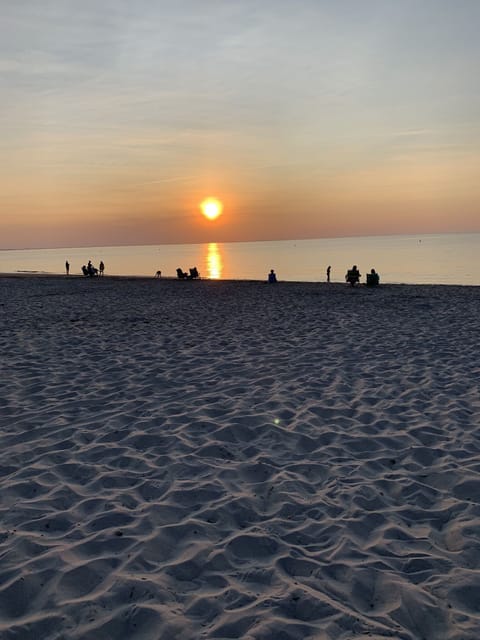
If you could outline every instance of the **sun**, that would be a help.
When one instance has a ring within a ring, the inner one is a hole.
[[[212,221],[216,219],[221,215],[223,210],[223,206],[222,202],[215,198],[210,197],[203,200],[200,204],[200,208],[203,214],[207,219]]]

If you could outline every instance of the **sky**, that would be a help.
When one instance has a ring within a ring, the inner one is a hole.
[[[0,0],[2,19],[0,26],[0,249],[266,240],[419,233],[480,232],[480,37],[480,2],[476,0],[99,0]],[[198,204],[209,195],[223,202],[223,213],[215,222],[204,219]]]

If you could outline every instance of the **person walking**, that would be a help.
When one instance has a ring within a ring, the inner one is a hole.
[[[327,268],[326,272],[327,278],[327,282],[330,283],[330,275],[331,271],[331,267],[330,264]]]
[[[68,261],[69,260],[66,260],[65,265],[66,274],[68,277],[69,273],[70,265]]]
[[[104,261],[100,261],[99,266],[99,275],[102,276],[104,275],[104,272],[105,266],[103,262]]]

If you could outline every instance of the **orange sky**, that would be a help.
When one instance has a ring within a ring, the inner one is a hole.
[[[193,0],[175,10],[146,2],[131,11],[108,12],[107,3],[74,9],[54,0],[42,13],[33,1],[7,6],[0,42],[0,68],[6,80],[0,113],[2,122],[0,212],[0,248],[233,241],[384,234],[480,231],[480,126],[478,122],[479,95],[474,61],[480,59],[480,43],[472,31],[480,16],[480,4],[466,2],[459,11],[453,4],[428,2],[419,9],[414,3],[354,3],[300,2],[294,13],[287,4],[263,3],[252,19],[250,2],[237,6],[206,1],[201,16]],[[200,216],[199,202],[210,195],[224,202],[224,214],[213,223]]]

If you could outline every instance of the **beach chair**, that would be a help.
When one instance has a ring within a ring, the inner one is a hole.
[[[197,267],[194,267],[189,269],[190,275],[190,279],[194,279],[199,278],[199,273],[197,269]]]
[[[356,283],[359,283],[360,274],[357,269],[349,269],[345,277],[346,282],[350,284],[351,286],[355,286]]]
[[[182,268],[176,268],[177,276],[180,279],[184,279],[188,278],[188,274],[181,269]]]

